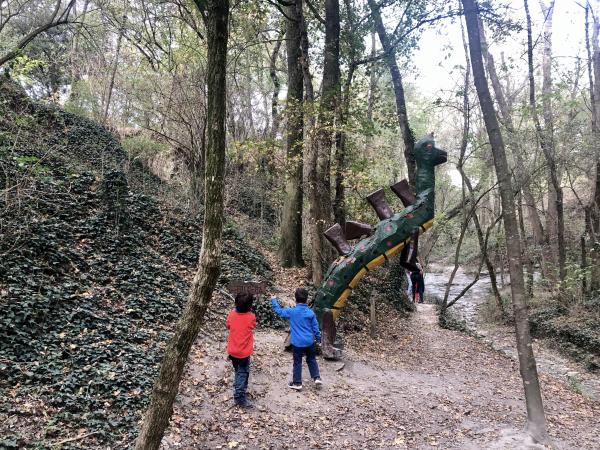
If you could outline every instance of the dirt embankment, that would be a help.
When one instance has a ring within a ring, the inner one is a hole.
[[[0,259],[0,448],[126,448],[137,434],[137,424],[146,405],[165,345],[185,303],[201,244],[201,217],[194,217],[159,197],[170,188],[139,165],[129,164],[127,156],[114,136],[99,124],[53,107],[32,102],[17,86],[0,79]],[[219,289],[233,279],[270,279],[271,269],[261,254],[249,246],[242,235],[230,226],[224,231],[224,253]],[[231,301],[218,292],[207,315],[208,322],[217,324]],[[274,325],[274,315],[267,309],[258,312],[260,323]]]

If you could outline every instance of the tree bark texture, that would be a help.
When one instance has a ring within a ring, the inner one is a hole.
[[[487,71],[499,109],[499,115],[502,123],[508,133],[508,145],[511,150],[513,156],[516,164],[515,170],[517,181],[525,199],[525,203],[527,214],[533,234],[534,242],[540,246],[544,245],[544,229],[538,211],[535,199],[532,193],[530,185],[530,179],[523,156],[524,151],[516,134],[512,112],[503,90],[496,68],[494,57],[489,51],[481,20],[480,25],[482,49]],[[527,237],[523,235],[523,240]]]
[[[527,294],[530,298],[534,296],[533,288],[534,276],[533,278],[534,262],[532,256],[529,250],[529,245],[523,217],[523,195],[519,192],[517,207],[519,226],[521,234],[523,247],[523,258],[527,268],[526,290]]]
[[[376,0],[368,0],[369,5],[376,30],[380,40],[385,55],[385,60],[391,75],[394,91],[399,125],[404,143],[404,154],[407,166],[409,183],[413,188],[416,186],[416,163],[413,154],[415,140],[414,135],[410,126],[407,111],[403,83],[399,68],[396,59],[395,47],[392,47],[380,14],[380,6]]]
[[[115,54],[111,70],[111,74],[104,104],[104,110],[102,119],[102,123],[106,125],[115,82],[118,67],[121,48],[122,40],[125,30],[127,19],[126,13],[125,11],[122,18],[122,22],[117,40]]]
[[[159,448],[173,411],[172,406],[176,396],[190,349],[198,334],[220,272],[221,242],[224,217],[223,207],[226,134],[225,128],[226,112],[226,67],[229,13],[229,0],[208,0],[197,4],[204,13],[207,31],[208,61],[207,67],[208,107],[207,119],[208,123],[208,136],[205,160],[205,211],[202,241],[198,267],[190,291],[187,305],[166,348],[158,377],[153,388],[150,404],[145,414],[141,430],[135,446],[136,450],[154,450]]]
[[[543,442],[548,440],[545,418],[536,364],[533,352],[528,317],[528,312],[521,258],[521,249],[518,226],[513,199],[512,183],[503,141],[487,82],[483,64],[480,35],[478,22],[479,12],[478,7],[474,0],[462,0],[466,21],[469,40],[469,45],[473,75],[481,109],[493,154],[494,164],[499,185],[511,282],[511,290],[520,370],[525,393],[527,412],[527,430],[534,439]]]
[[[334,143],[335,131],[335,120],[339,106],[340,98],[340,77],[339,54],[340,21],[339,0],[325,0],[325,35],[323,69],[323,77],[321,87],[321,98],[319,107],[316,142],[316,154],[313,159],[314,166],[309,168],[310,198],[310,215],[312,250],[312,280],[315,285],[321,285],[323,274],[323,264],[328,261],[330,254],[329,247],[325,244],[323,234],[326,225],[331,222],[332,212],[330,171],[331,163],[331,150]]]
[[[590,88],[590,102],[592,106],[592,143],[596,161],[595,179],[593,184],[594,194],[589,207],[588,233],[590,234],[591,245],[590,260],[591,277],[590,278],[590,290],[595,291],[600,290],[600,125],[599,121],[600,117],[600,44],[599,40],[600,30],[600,20],[597,15],[593,15],[592,52],[590,52],[590,46],[588,38],[589,33],[587,23],[587,18],[589,14],[589,4],[586,9],[586,36],[588,56],[589,61],[588,66],[588,72]]]
[[[354,46],[350,46],[349,51],[351,60],[341,94],[341,107],[338,108],[337,115],[336,139],[335,165],[335,192],[333,205],[334,217],[334,221],[344,227],[346,220],[346,213],[345,190],[344,182],[346,167],[346,150],[347,134],[345,129],[348,120],[350,104],[350,91],[356,68],[355,60],[356,58],[356,50]],[[350,33],[356,33],[356,19],[353,2],[350,0],[344,0],[347,17],[347,24]]]
[[[271,139],[276,139],[279,128],[280,119],[278,110],[279,102],[279,96],[281,85],[277,72],[277,60],[283,40],[285,37],[285,29],[280,34],[280,38],[276,42],[273,51],[270,56],[269,75],[273,84],[273,90],[271,98],[271,109],[272,123],[270,133]]]
[[[302,250],[302,204],[303,192],[302,188],[303,156],[303,98],[304,90],[303,85],[302,52],[301,48],[303,15],[302,10],[303,0],[295,0],[292,4],[286,8],[286,14],[289,18],[286,22],[286,40],[288,75],[288,90],[286,103],[287,115],[286,152],[287,168],[286,172],[285,195],[281,228],[281,240],[279,248],[281,263],[283,267],[295,267],[303,265]]]
[[[552,52],[552,19],[554,7],[554,0],[547,6],[540,1],[545,18],[544,35],[544,47],[542,69],[543,74],[542,103],[544,122],[544,128],[542,128],[537,111],[535,92],[535,81],[533,71],[533,47],[531,27],[531,20],[529,10],[528,1],[524,0],[527,23],[528,46],[529,86],[530,91],[529,100],[536,129],[542,150],[548,166],[548,212],[546,226],[548,241],[558,267],[559,278],[562,284],[566,277],[566,253],[564,237],[563,195],[556,157],[554,138],[554,121],[551,101],[552,89],[552,74],[551,70]],[[556,247],[552,244],[556,238]]]
[[[344,227],[346,220],[345,188],[344,184],[346,165],[346,148],[347,136],[345,128],[349,116],[350,96],[350,90],[355,69],[355,66],[351,64],[344,85],[342,100],[342,106],[338,109],[337,120],[338,126],[336,130],[335,175],[335,191],[333,207],[334,215],[334,221]]]

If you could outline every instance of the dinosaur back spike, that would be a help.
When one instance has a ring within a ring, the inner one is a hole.
[[[412,192],[408,183],[406,179],[404,179],[389,187],[400,199],[405,207],[408,207],[416,202],[416,196]]]
[[[384,220],[389,218],[393,216],[393,212],[391,208],[388,204],[385,198],[384,189],[380,189],[368,195],[366,198],[369,203],[374,209],[377,215],[380,220]]]
[[[362,236],[369,236],[373,234],[373,229],[371,225],[359,222],[353,221],[347,221],[345,224],[345,233],[346,239],[356,239]]]
[[[336,249],[340,255],[345,255],[349,254],[352,250],[351,245],[347,242],[346,237],[342,228],[337,222],[331,227],[324,232],[324,235],[329,241]]]

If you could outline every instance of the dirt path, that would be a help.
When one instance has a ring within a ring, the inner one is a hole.
[[[291,355],[281,351],[283,332],[262,331],[256,332],[256,352],[251,364],[250,397],[258,408],[249,412],[232,407],[232,371],[224,356],[225,336],[221,334],[210,340],[202,338],[196,344],[176,406],[173,422],[163,445],[163,449],[395,449],[399,448],[494,449],[543,448],[527,443],[519,432],[524,423],[524,403],[518,368],[512,360],[490,349],[479,341],[458,332],[441,329],[437,326],[435,312],[430,305],[419,305],[419,311],[409,319],[401,319],[392,311],[386,311],[381,320],[377,340],[358,333],[347,338],[344,369],[338,370],[343,363],[319,361],[325,385],[321,391],[315,390],[304,369],[304,389],[301,393],[287,389],[291,368]],[[600,449],[598,422],[600,405],[573,392],[563,382],[543,375],[542,380],[549,430],[559,448]]]
[[[462,320],[471,333],[499,352],[504,354],[516,360],[518,358],[514,327],[482,319],[482,310],[485,306],[490,296],[491,288],[490,280],[488,274],[483,274],[476,284],[448,311],[458,319]],[[600,402],[600,374],[587,371],[584,365],[565,356],[551,346],[551,341],[542,339],[534,339],[533,345],[538,371],[548,374],[554,378],[562,380],[587,397]],[[448,275],[454,267],[430,264],[429,271],[426,275],[427,295],[430,301],[436,298],[443,299],[448,279]],[[464,287],[470,283],[473,277],[460,267],[454,279],[450,292],[451,297],[459,293]]]

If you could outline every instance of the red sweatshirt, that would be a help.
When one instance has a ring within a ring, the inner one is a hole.
[[[256,316],[253,312],[239,313],[234,308],[230,313],[227,319],[227,327],[230,331],[227,342],[227,353],[236,358],[245,358],[249,356],[253,353],[253,343],[254,343],[252,330],[256,327]]]

